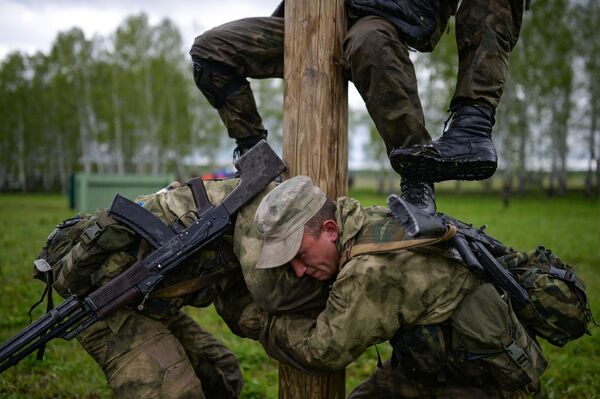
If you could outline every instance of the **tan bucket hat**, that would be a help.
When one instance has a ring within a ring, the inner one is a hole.
[[[326,195],[314,184],[309,176],[296,176],[284,182],[267,194],[260,204],[255,215],[256,227],[263,240],[263,247],[256,267],[266,269],[280,266],[289,262],[298,252],[303,237],[304,225],[319,211],[326,201]]]

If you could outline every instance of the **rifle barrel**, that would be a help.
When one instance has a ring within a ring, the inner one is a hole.
[[[66,333],[92,316],[82,307],[77,298],[73,296],[64,302],[52,311],[33,323],[18,334],[0,346],[0,373],[14,365],[27,356],[32,353],[52,339],[59,337],[65,337]]]

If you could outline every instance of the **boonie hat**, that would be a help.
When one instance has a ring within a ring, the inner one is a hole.
[[[256,267],[263,269],[277,267],[289,262],[299,252],[304,230],[304,225],[319,211],[326,201],[326,196],[319,188],[314,185],[310,177],[306,176],[296,176],[284,182],[267,194],[258,207],[255,216],[256,227],[263,240],[263,246]]]

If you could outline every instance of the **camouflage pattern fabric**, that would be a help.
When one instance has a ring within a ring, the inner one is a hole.
[[[460,304],[451,317],[450,324],[452,329],[451,348],[448,352],[448,367],[456,372],[456,379],[477,382],[479,386],[494,385],[509,393],[522,390],[528,393],[534,393],[540,391],[540,377],[546,368],[547,363],[538,344],[531,338],[513,311],[505,293],[500,294],[492,284],[486,283],[475,288]]]
[[[213,244],[204,249],[191,259],[177,268],[177,272],[168,274],[156,289],[159,289],[204,275],[233,270],[239,267],[239,263],[233,254],[233,229]],[[141,203],[147,209],[169,226],[179,223],[186,228],[195,221],[195,215],[192,211],[197,209],[190,190],[186,185],[165,192],[136,198],[136,202]],[[184,296],[160,301],[169,303],[174,310],[186,305],[204,307],[212,303],[216,296],[228,283],[227,279],[223,279],[199,291]],[[229,179],[221,181],[206,181],[205,186],[209,201],[214,204],[219,204],[239,184],[239,179]]]
[[[239,212],[236,222],[235,238],[233,248],[235,254],[240,263],[247,286],[255,302],[263,309],[272,314],[293,313],[318,314],[325,306],[329,290],[329,284],[313,279],[299,279],[289,267],[281,267],[269,269],[257,269],[256,267],[262,248],[262,239],[255,226],[255,213],[264,196],[274,188],[276,184],[272,184]],[[243,320],[239,323],[244,324]]]
[[[418,94],[416,77],[413,64],[408,55],[409,46],[388,20],[375,16],[356,17],[349,15],[349,29],[343,41],[343,52],[340,62],[347,76],[356,86],[389,152],[393,148],[429,142],[431,138],[424,124],[424,117]],[[522,0],[464,0],[456,13],[456,35],[459,54],[458,77],[452,104],[460,101],[488,105],[495,109],[499,102],[507,75],[509,55],[517,41],[522,23],[523,4]],[[261,17],[237,20],[212,29],[197,37],[190,51],[193,60],[208,61],[227,68],[211,70],[211,82],[220,89],[237,77],[266,78],[283,78],[284,20],[278,17]],[[228,97],[219,112],[230,137],[237,139],[264,134],[264,129],[250,87],[247,82]],[[438,27],[427,45],[416,49],[430,52],[436,45],[447,24],[453,1],[440,1]]]
[[[398,251],[375,255],[362,255],[352,259],[346,263],[333,283],[324,310],[315,318],[303,315],[262,316],[266,321],[260,337],[261,342],[270,355],[293,366],[317,373],[342,368],[359,356],[369,346],[390,339],[400,327],[407,325],[438,323],[448,319],[462,298],[478,282],[461,264],[433,255],[421,254],[408,251]],[[357,201],[342,197],[337,202],[342,245],[351,241],[361,230],[369,231],[370,222],[377,222],[386,208],[378,207],[373,210],[364,210]],[[262,317],[245,315],[253,326]],[[244,267],[244,272],[250,291],[257,290],[251,286]],[[285,296],[285,291],[277,294]],[[389,236],[384,232],[381,237]],[[354,235],[347,233],[354,230]]]
[[[508,74],[509,56],[517,42],[521,29],[524,5],[523,0],[467,0],[461,2],[456,17],[456,37],[459,62],[457,84],[451,105],[461,101],[478,104],[486,104],[496,110],[503,90],[503,86]]]
[[[54,282],[53,286],[62,297],[66,298],[72,295],[85,296],[93,289],[93,282],[90,276],[95,273],[104,260],[114,253],[121,253],[125,257],[123,250],[130,245],[136,242],[137,238],[131,230],[119,224],[107,214],[106,209],[99,209],[94,214],[80,215],[77,223],[65,228],[58,227],[50,236],[40,256],[44,258],[52,266]],[[35,268],[34,277],[38,274]],[[65,221],[63,225],[69,223]]]
[[[156,289],[162,288],[203,275],[228,271],[227,276],[198,291],[172,298],[147,299],[141,312],[135,309],[136,304],[122,309],[78,335],[78,340],[104,371],[107,381],[116,397],[123,398],[139,397],[158,398],[233,398],[238,396],[243,384],[239,363],[233,354],[180,310],[183,305],[206,306],[214,302],[217,310],[235,333],[242,334],[238,324],[243,309],[252,301],[243,280],[239,264],[233,253],[233,238],[235,234],[233,228],[230,232],[179,267],[175,273],[170,273]],[[86,261],[82,269],[76,261],[70,265],[71,275],[77,275],[82,284],[79,288],[73,279],[68,280],[69,284],[66,288],[76,291],[102,285],[127,268],[139,257],[151,250],[143,241],[135,251],[124,250],[118,242],[132,243],[130,232],[112,221],[85,247],[91,252],[77,257]],[[192,211],[196,208],[190,188],[174,183],[169,191],[137,197],[136,201],[168,225],[190,226],[197,218]],[[238,185],[238,178],[229,180],[205,182],[208,198],[214,205],[219,203]],[[106,217],[106,210],[100,210],[83,220],[83,226],[76,225],[72,231],[81,233],[92,221]],[[48,250],[58,256],[65,256],[65,239],[56,240],[56,251]],[[119,250],[107,254],[108,247]],[[87,260],[92,254],[96,264]]]
[[[249,18],[228,23],[212,29],[197,37],[190,52],[193,60],[207,60],[218,65],[224,65],[237,75],[216,70],[211,72],[212,83],[219,88],[223,87],[237,76],[255,78],[283,78],[283,37],[284,33],[283,18]],[[257,110],[256,105],[250,85],[246,82],[240,89],[227,97],[224,104],[218,111],[220,116],[224,123],[231,138],[239,139],[263,134],[265,130]]]
[[[199,291],[172,298],[146,300],[142,313],[133,306],[128,307],[95,324],[76,338],[101,367],[115,396],[119,398],[141,397],[180,398],[220,398],[237,397],[243,384],[238,362],[229,350],[204,331],[191,319],[179,310],[184,305],[205,307],[212,303],[233,332],[242,336],[249,331],[240,326],[241,315],[252,302],[242,274],[235,253],[247,261],[261,248],[254,225],[254,214],[263,196],[275,186],[274,182],[261,194],[239,212],[234,228],[214,245],[206,248],[166,277],[156,289],[162,288],[197,277],[202,273],[232,270],[226,277]],[[141,196],[135,200],[168,225],[188,226],[196,220],[192,211],[196,207],[189,187],[172,183],[170,191]],[[275,312],[303,311],[313,314],[323,308],[327,295],[327,284],[297,284],[295,276],[273,273],[273,283],[281,287],[295,287],[297,295],[268,302]],[[103,253],[93,268],[87,269],[78,274],[86,289],[104,284],[131,265],[138,256],[142,256],[151,249],[142,243],[137,251],[118,250],[112,253]],[[214,205],[219,203],[238,185],[238,178],[222,181],[207,181],[205,185],[209,199]],[[84,219],[72,233],[81,234],[90,220],[107,215],[104,209]],[[104,241],[117,242],[122,238],[116,223],[104,236]],[[61,259],[68,250],[64,238],[55,242],[57,248],[53,252]],[[264,300],[272,300],[267,296],[258,296]]]
[[[243,382],[238,360],[227,348],[216,340],[189,317],[182,312],[166,318],[158,320],[133,311],[122,310],[95,324],[77,336],[79,342],[101,367],[115,397],[120,398],[221,398],[236,398],[241,390]]]
[[[290,262],[299,251],[305,229],[305,225],[323,206],[327,199],[324,193],[314,185],[310,177],[301,175],[293,177],[285,181],[274,190],[266,195],[259,205],[255,215],[255,227],[261,236],[262,246],[261,255],[256,264],[255,268],[274,268]]]
[[[258,336],[266,351],[275,358],[311,373],[319,374],[344,367],[359,356],[368,346],[388,340],[402,332],[406,337],[395,342],[402,350],[393,354],[405,357],[409,352],[415,362],[409,363],[402,362],[397,368],[387,366],[379,370],[354,392],[350,397],[471,397],[476,394],[485,397],[510,398],[522,397],[539,389],[539,377],[547,366],[538,345],[530,338],[512,310],[490,284],[483,285],[459,263],[434,253],[406,251],[358,255],[345,262],[331,287],[325,310],[316,316],[307,314],[270,315],[255,304],[245,309],[241,323],[249,335]],[[338,199],[336,217],[340,230],[340,251],[347,251],[352,245],[403,240],[403,228],[389,217],[389,209],[378,206],[363,209],[356,200],[343,197]],[[256,274],[265,270],[243,268],[250,291],[258,291]],[[449,337],[440,339],[437,326],[444,324],[448,330]],[[516,362],[512,351],[525,354],[528,360]],[[479,316],[482,303],[485,309],[494,309]],[[417,332],[407,341],[405,332]],[[473,362],[468,352],[480,360]],[[286,292],[279,290],[276,295],[285,296]]]
[[[591,319],[591,312],[583,283],[577,276],[573,267],[564,263],[548,249],[538,246],[535,250],[524,252],[516,252],[499,259],[516,277],[520,284],[528,291],[531,301],[530,305],[516,313],[534,333],[545,339],[552,344],[561,347],[567,343],[589,332],[587,326]]]

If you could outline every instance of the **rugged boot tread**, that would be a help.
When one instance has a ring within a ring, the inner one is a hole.
[[[497,162],[486,160],[472,160],[468,161],[446,160],[440,158],[436,158],[423,156],[414,156],[403,154],[398,154],[393,161],[393,167],[397,171],[404,177],[416,180],[432,182],[439,182],[449,180],[467,180],[471,181],[487,179],[493,175],[497,167]]]

